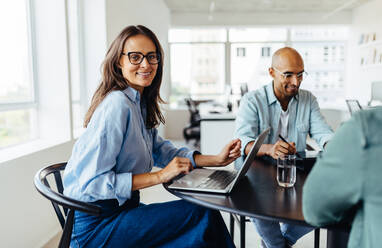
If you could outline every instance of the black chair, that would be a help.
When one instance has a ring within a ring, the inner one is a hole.
[[[191,98],[187,98],[185,99],[190,115],[190,121],[188,125],[183,129],[183,135],[186,142],[187,143],[191,140],[195,140],[194,146],[198,148],[200,141],[200,124],[201,118],[196,103]]]
[[[34,178],[34,184],[38,192],[39,192],[46,198],[50,200],[56,213],[58,219],[62,227],[63,231],[59,244],[58,248],[66,248],[70,246],[70,242],[71,238],[73,225],[74,221],[74,212],[79,211],[96,216],[99,216],[101,213],[101,209],[99,206],[92,204],[76,200],[63,195],[63,187],[61,175],[61,172],[65,169],[66,163],[60,163],[45,167],[39,170],[36,174]],[[52,189],[48,182],[48,178],[54,178],[55,183],[56,185],[57,191]]]
[[[240,95],[243,96],[248,92],[248,84],[246,83],[241,83],[240,88]]]

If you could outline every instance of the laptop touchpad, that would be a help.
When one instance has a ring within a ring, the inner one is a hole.
[[[215,170],[205,169],[195,169],[188,174],[176,180],[173,184],[177,186],[196,186],[198,185],[207,179],[209,175],[211,175],[214,171]]]

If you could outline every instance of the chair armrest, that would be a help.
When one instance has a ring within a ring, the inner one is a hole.
[[[36,188],[40,193],[51,201],[55,203],[64,207],[83,212],[89,214],[97,216],[101,214],[101,208],[94,204],[89,203],[76,200],[54,191],[41,181],[45,179],[45,175],[48,174],[43,168],[39,170],[36,174],[34,178],[34,183]]]

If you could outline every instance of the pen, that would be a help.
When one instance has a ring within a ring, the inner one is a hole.
[[[289,143],[285,138],[280,135],[282,134],[279,134],[279,138],[283,141],[289,144]],[[301,157],[296,151],[296,155],[298,158],[302,158]]]

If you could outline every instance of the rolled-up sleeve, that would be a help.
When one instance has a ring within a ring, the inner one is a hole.
[[[182,157],[190,159],[191,162],[194,168],[196,168],[196,164],[194,158],[194,154],[200,154],[200,152],[193,150],[188,150],[190,149],[184,147],[180,148],[176,148],[170,141],[164,139],[158,135],[158,132],[156,128],[152,129],[153,141],[153,151],[154,165],[162,168],[166,166],[173,158],[178,157]]]
[[[236,117],[235,124],[235,136],[241,140],[241,154],[244,155],[245,148],[248,143],[255,140],[259,134],[259,120],[258,111],[255,104],[249,100],[249,93],[243,96],[240,102],[240,106]]]
[[[127,126],[127,121],[129,117],[129,110],[123,99],[116,97],[110,97],[105,99],[101,106],[95,111],[89,124],[85,132],[76,143],[64,174],[64,182],[65,194],[73,198],[89,202],[105,199],[118,199],[120,205],[131,197],[132,183],[132,173],[128,172],[121,173],[117,173],[115,169],[117,158],[120,153]]]

